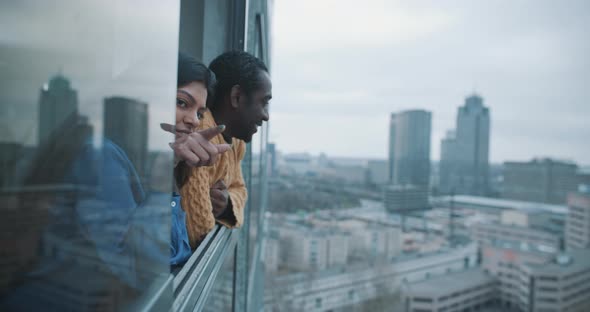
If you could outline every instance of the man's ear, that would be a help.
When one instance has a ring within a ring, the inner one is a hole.
[[[238,108],[240,104],[241,90],[240,86],[239,85],[235,85],[231,88],[230,95],[230,102],[232,107],[236,109]]]

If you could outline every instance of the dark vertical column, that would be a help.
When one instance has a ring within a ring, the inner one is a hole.
[[[205,0],[181,0],[180,18],[179,39],[179,51],[185,52],[199,60],[203,60],[203,50],[204,24],[204,4]]]
[[[251,209],[251,200],[248,200],[244,210],[244,222],[235,248],[233,288],[232,309],[234,312],[247,311],[248,275],[249,260],[248,253],[248,247],[250,218],[249,213]],[[244,45],[246,33],[247,13],[247,0],[231,0],[229,3],[228,26],[229,24],[228,50],[244,50]],[[248,197],[251,198],[252,189],[251,188],[252,147],[249,143],[242,164],[242,170],[248,191]]]

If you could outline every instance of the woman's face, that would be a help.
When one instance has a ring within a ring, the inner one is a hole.
[[[198,127],[206,109],[207,91],[203,83],[201,82],[192,82],[182,86],[177,89],[176,102],[176,132],[190,133],[196,130]]]

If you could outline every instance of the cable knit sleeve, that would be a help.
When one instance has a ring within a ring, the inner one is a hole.
[[[181,197],[181,204],[186,214],[186,222],[187,230],[191,247],[195,249],[207,233],[213,229],[215,225],[215,220],[212,211],[212,207],[209,194],[210,184],[209,171],[207,167],[192,168],[187,183],[180,189]]]
[[[231,203],[231,207],[233,214],[230,219],[217,219],[218,222],[230,228],[239,227],[243,224],[244,215],[244,211],[247,199],[247,191],[241,169],[241,162],[245,153],[245,143],[240,140],[234,140],[236,147],[234,151],[234,160],[228,173],[231,177],[231,183],[228,187],[228,190]]]

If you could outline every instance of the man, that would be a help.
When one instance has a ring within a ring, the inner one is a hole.
[[[247,192],[241,170],[240,164],[245,152],[245,143],[250,142],[258,127],[269,119],[268,104],[272,97],[272,86],[267,68],[264,63],[255,57],[245,52],[234,51],[222,54],[211,62],[210,69],[215,73],[217,80],[213,101],[208,104],[209,110],[205,112],[200,128],[205,129],[224,124],[226,130],[209,141],[213,144],[231,144],[231,150],[220,155],[218,161],[210,167],[192,168],[188,180],[181,189],[182,205],[187,213],[187,228],[191,247],[195,248],[202,239],[214,226],[216,221],[228,227],[240,227],[243,221],[243,212],[247,198]]]

